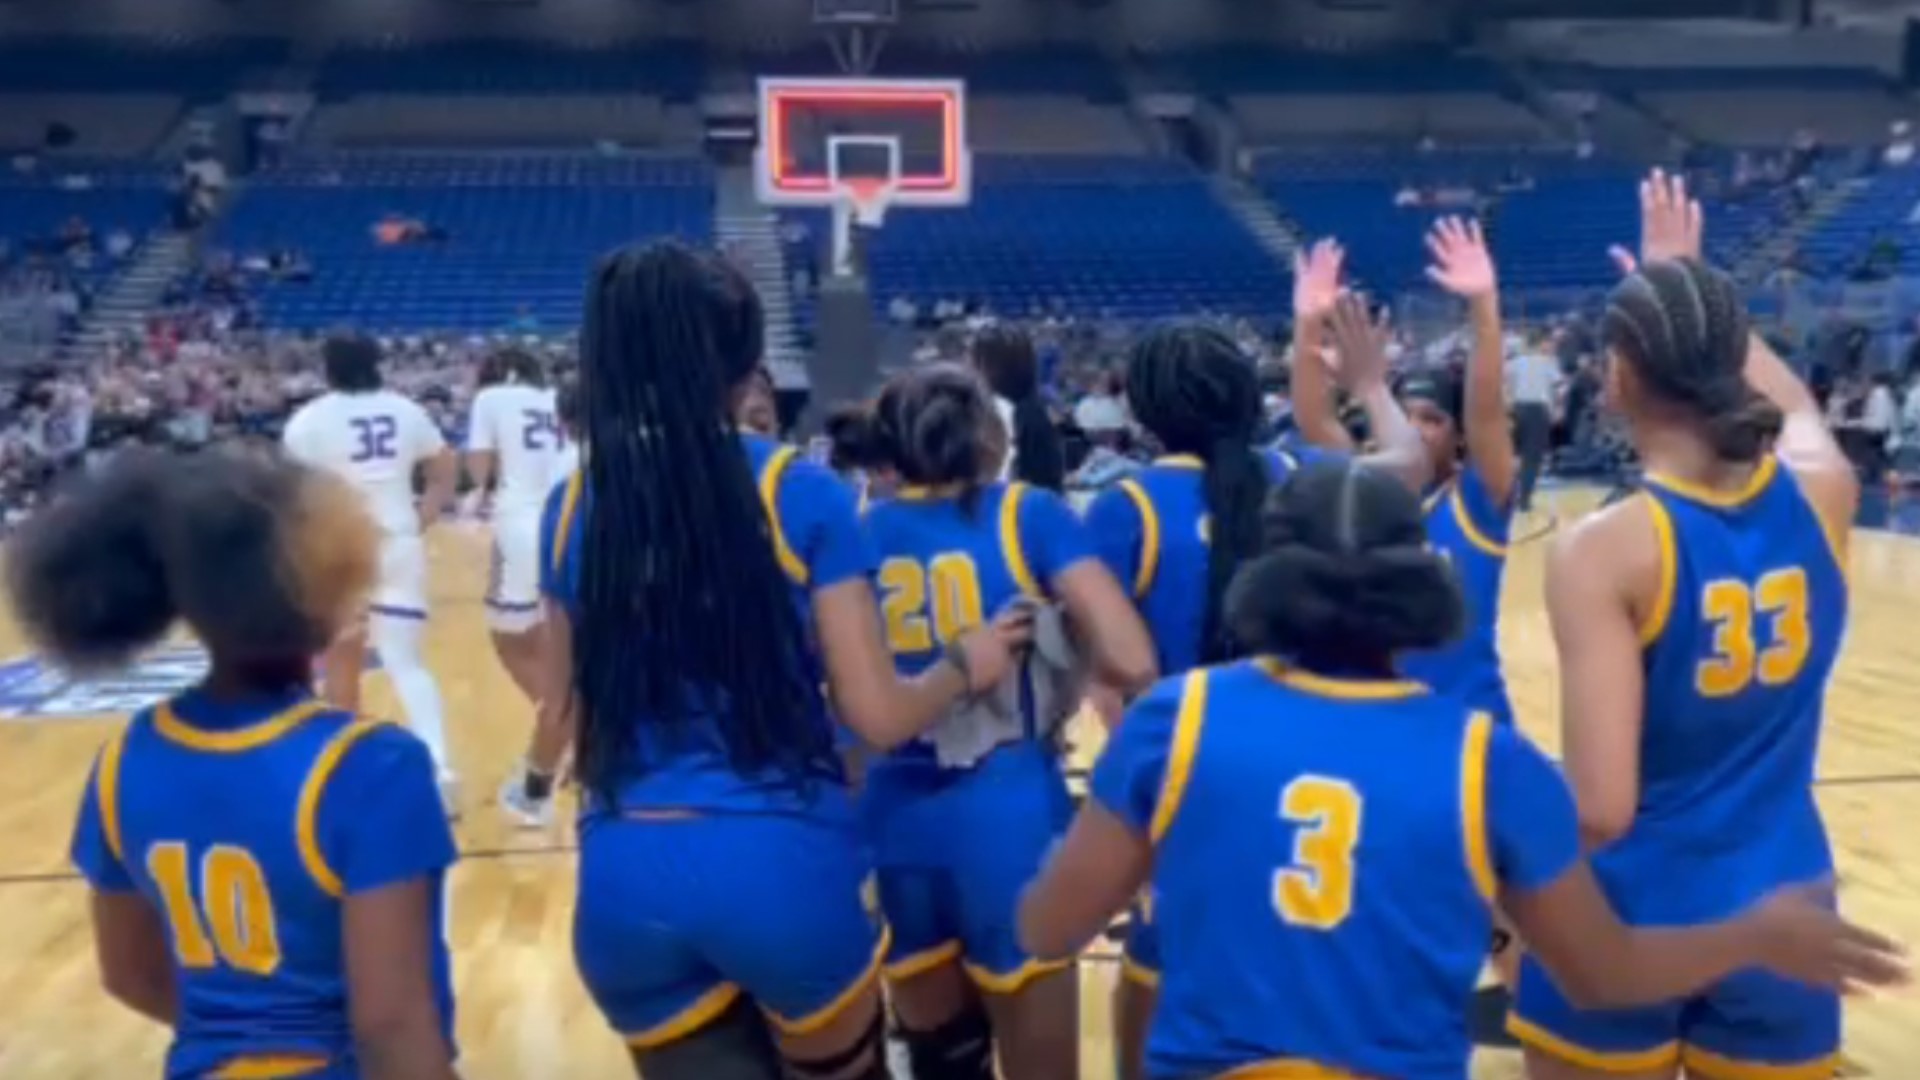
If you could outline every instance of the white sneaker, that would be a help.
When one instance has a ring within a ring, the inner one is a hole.
[[[533,799],[527,796],[524,771],[516,770],[508,775],[498,794],[498,804],[502,811],[512,818],[518,827],[531,830],[545,829],[551,825],[553,818],[553,800],[551,796],[544,799]]]

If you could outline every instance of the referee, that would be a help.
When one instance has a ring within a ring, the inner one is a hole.
[[[1530,511],[1534,491],[1551,443],[1552,407],[1560,375],[1548,340],[1543,336],[1534,336],[1506,365],[1507,396],[1511,406],[1519,468],[1516,490],[1517,508],[1522,512]]]

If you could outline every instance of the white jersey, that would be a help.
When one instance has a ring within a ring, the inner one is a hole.
[[[555,394],[551,389],[510,383],[482,388],[472,402],[467,445],[468,452],[494,452],[496,481],[495,517],[523,515],[538,516],[552,487],[565,475],[562,469],[568,464],[567,441],[557,421]]]
[[[361,492],[378,525],[391,536],[418,536],[419,520],[413,484],[415,467],[445,450],[445,439],[426,411],[417,403],[391,390],[359,393],[330,392],[302,406],[289,421],[282,436],[285,449],[296,461],[340,475]]]

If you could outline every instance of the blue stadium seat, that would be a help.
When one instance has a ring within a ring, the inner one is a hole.
[[[630,240],[670,235],[705,244],[712,240],[713,196],[710,169],[701,161],[582,155],[346,155],[300,163],[257,179],[220,226],[218,244],[240,253],[292,248],[310,256],[315,272],[311,282],[267,285],[261,301],[268,324],[306,330],[344,324],[391,332],[448,329],[486,332],[506,328],[526,314],[547,328],[573,326],[579,318],[583,285],[594,258]],[[383,248],[372,237],[375,223],[392,213],[447,230],[447,241]]]
[[[996,312],[1020,315],[1058,300],[1080,315],[1107,313],[1124,318],[1155,318],[1209,310],[1244,315],[1276,314],[1286,305],[1286,277],[1282,269],[1211,192],[1205,179],[1189,166],[1162,158],[1021,157],[977,156],[973,203],[963,208],[903,209],[889,216],[868,253],[876,306],[904,296],[924,307],[939,299],[980,301]],[[827,213],[800,211],[789,215],[805,222],[822,243],[830,233]]]

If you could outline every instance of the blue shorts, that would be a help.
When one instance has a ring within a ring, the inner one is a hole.
[[[969,770],[944,770],[927,761],[876,761],[867,776],[861,806],[876,848],[881,903],[894,937],[886,968],[889,979],[904,980],[954,960],[962,961],[970,977],[988,993],[1015,993],[1038,975],[1066,967],[1066,962],[1040,962],[1027,955],[1018,944],[1016,918],[1020,893],[1034,877],[1071,818],[1073,805],[1056,755],[1045,745],[1022,743],[999,748]]]
[[[1585,1012],[1572,1008],[1534,957],[1526,956],[1508,1031],[1526,1046],[1567,1063],[1602,1072],[1643,1072],[1667,1068],[1682,1061],[1691,1075],[1716,1080],[1739,1080],[1763,1074],[1774,1080],[1829,1080],[1840,1065],[1841,1005],[1837,995],[1756,970],[1738,972],[1696,997],[1649,1008]]]
[[[744,993],[760,1007],[777,1031],[801,1035],[829,1023],[877,979],[888,941],[867,852],[851,819],[835,822],[766,814],[709,815],[675,819],[589,818],[581,826],[578,894],[573,945],[580,974],[596,1004],[633,1049],[648,1049],[682,1038],[722,1014]]]

